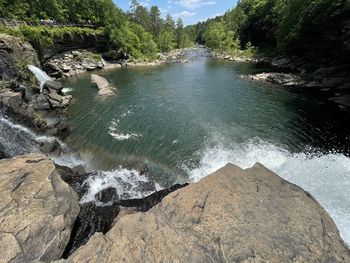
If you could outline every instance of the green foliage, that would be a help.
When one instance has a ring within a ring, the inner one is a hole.
[[[168,52],[172,50],[175,46],[175,41],[173,32],[165,30],[163,30],[163,32],[162,30],[158,36],[157,41],[157,43],[158,47],[161,52]]]
[[[76,35],[88,37],[89,36],[94,36],[103,35],[104,33],[103,29],[96,30],[88,28],[68,27],[57,27],[53,28],[42,26],[37,27],[27,26],[21,26],[17,28],[4,28],[0,27],[0,32],[1,32],[18,37],[29,42],[36,48],[40,51],[42,48],[51,46],[54,42],[61,39],[65,39],[66,37]]]
[[[333,39],[337,37],[337,30],[339,30],[345,17],[349,17],[350,13],[350,2],[347,0],[240,0],[236,7],[226,12],[223,16],[208,20],[189,27],[191,30],[191,38],[195,41],[205,44],[215,49],[226,51],[232,49],[232,41],[235,42],[233,50],[239,41],[243,53],[247,56],[252,56],[257,53],[257,49],[252,46],[258,47],[261,50],[267,50],[275,55],[277,51],[281,53],[289,52],[295,54],[300,54],[306,56],[312,54],[316,57],[323,54],[325,50],[324,46],[334,46],[334,40],[328,36],[333,35]],[[224,31],[228,33],[224,37]]]
[[[204,35],[204,39],[207,45],[211,48],[215,50],[222,51],[230,51],[235,50],[239,48],[237,44],[237,42],[234,37],[234,33],[232,30],[228,30],[223,22],[218,22],[216,23],[211,23],[208,28]]]
[[[18,36],[31,42],[34,47],[40,50],[53,44],[55,40],[63,39],[73,35],[78,35],[87,36],[104,34],[109,39],[108,47],[112,50],[117,50],[121,49],[136,59],[153,59],[157,58],[157,51],[167,52],[176,47],[185,47],[191,44],[183,25],[176,28],[173,18],[169,15],[164,19],[161,18],[160,9],[156,6],[152,6],[149,11],[146,7],[139,4],[137,0],[132,0],[131,3],[130,13],[125,14],[114,4],[113,0],[0,0],[0,16],[6,18],[22,20],[29,24],[38,22],[43,19],[47,19],[54,20],[58,23],[73,25],[90,23],[102,29],[97,30],[75,27],[22,26],[14,29],[0,28],[0,32],[7,33]]]

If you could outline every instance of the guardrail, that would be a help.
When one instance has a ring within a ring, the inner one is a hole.
[[[10,19],[0,18],[0,26],[12,28],[10,27],[17,27],[26,25],[31,26],[38,26],[57,27],[75,27],[86,28],[97,29],[97,26],[92,24],[75,24],[77,23],[64,24],[58,23],[52,20],[44,20],[37,22],[28,22],[12,19]]]

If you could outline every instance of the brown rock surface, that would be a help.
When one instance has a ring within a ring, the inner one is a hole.
[[[228,165],[197,183],[181,189],[167,196],[161,203],[145,213],[139,213],[125,216],[118,220],[113,228],[105,235],[98,233],[93,236],[86,245],[77,250],[66,262],[235,262],[350,262],[350,255],[349,250],[343,242],[333,221],[321,206],[306,192],[299,187],[289,183],[259,164],[252,168],[243,170],[233,165]]]
[[[78,198],[71,188],[65,183],[61,179],[59,175],[55,170],[54,164],[45,155],[37,154],[28,155],[0,161],[0,249],[1,253],[0,262],[31,262],[35,260],[40,260],[46,262],[59,259],[61,256],[69,240],[72,226],[79,211]]]

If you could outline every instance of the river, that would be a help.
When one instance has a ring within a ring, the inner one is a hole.
[[[350,243],[350,133],[350,121],[348,112],[342,111],[328,101],[324,93],[314,90],[304,90],[279,87],[250,81],[240,76],[269,70],[252,64],[227,62],[208,57],[204,50],[188,53],[189,63],[164,65],[153,67],[124,68],[102,71],[97,73],[106,78],[116,89],[116,95],[103,99],[97,97],[97,88],[90,83],[90,74],[85,74],[69,79],[65,83],[74,99],[68,111],[71,117],[72,133],[66,142],[79,150],[87,161],[89,169],[110,171],[109,173],[121,175],[133,168],[140,169],[147,166],[150,172],[150,177],[163,187],[177,182],[196,181],[230,162],[246,168],[260,162],[286,179],[301,186],[315,196],[336,222],[344,239]]]

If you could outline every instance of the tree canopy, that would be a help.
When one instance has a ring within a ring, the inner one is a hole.
[[[135,58],[153,59],[157,57],[157,51],[167,52],[175,48],[182,48],[191,44],[185,35],[186,33],[182,25],[180,29],[176,28],[173,18],[169,15],[164,19],[161,16],[161,12],[157,6],[153,6],[149,9],[143,6],[136,0],[132,0],[129,12],[125,13],[115,5],[112,0],[0,0],[0,16],[4,18],[15,19],[21,20],[27,22],[35,22],[48,19],[64,24],[84,24],[89,23],[94,25],[103,29],[109,40],[110,48],[121,48]],[[32,32],[27,30],[26,32]]]

